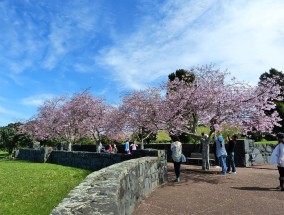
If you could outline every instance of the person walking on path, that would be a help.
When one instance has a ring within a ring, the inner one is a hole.
[[[228,146],[228,153],[227,162],[228,160],[227,165],[228,163],[227,173],[232,174],[236,174],[236,170],[234,158],[234,151],[237,139],[237,135],[235,134],[232,136],[232,140],[230,136],[227,136]]]
[[[210,170],[209,155],[209,147],[208,143],[209,143],[208,139],[208,135],[203,132],[200,134],[202,135],[201,139],[202,155],[202,170],[208,171]]]
[[[217,133],[217,135],[214,135],[214,141],[216,145],[216,154],[218,158],[222,169],[221,173],[224,175],[225,175],[227,170],[226,163],[227,152],[226,152],[224,139],[223,138],[219,130]]]
[[[279,173],[280,189],[282,191],[284,191],[284,134],[280,132],[280,133],[277,134],[278,144],[273,151],[271,156],[270,163],[275,164],[277,164],[278,169]]]
[[[172,155],[171,155],[173,160],[175,173],[176,177],[176,180],[174,181],[179,182],[180,180],[180,172],[181,160],[182,150],[182,146],[181,142],[177,141],[176,141],[172,143],[171,146]]]

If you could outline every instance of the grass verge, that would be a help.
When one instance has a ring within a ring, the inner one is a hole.
[[[0,163],[0,202],[1,214],[10,215],[24,214],[31,215],[49,215],[53,208],[57,206],[67,194],[85,178],[91,171],[86,170],[45,163],[34,163],[23,161],[14,161],[2,160]]]
[[[277,141],[261,141],[257,142],[253,142],[256,144],[276,144],[279,142]]]

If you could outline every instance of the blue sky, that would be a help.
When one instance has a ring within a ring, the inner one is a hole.
[[[90,87],[92,93],[96,96],[105,98],[111,104],[116,104],[124,92],[157,85],[166,80],[168,74],[180,68],[189,69],[193,66],[213,63],[222,70],[228,69],[238,79],[252,84],[256,84],[261,74],[273,67],[284,72],[284,0],[278,0],[172,0],[0,0],[0,126],[19,121],[25,121],[34,115],[44,100],[63,95],[70,95]]]

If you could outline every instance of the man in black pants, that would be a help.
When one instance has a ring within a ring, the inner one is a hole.
[[[228,144],[228,163],[227,161],[228,165],[227,172],[230,174],[236,174],[236,170],[234,158],[234,151],[237,139],[237,135],[233,135],[232,140],[229,135],[227,138]],[[231,170],[232,167],[232,172]]]

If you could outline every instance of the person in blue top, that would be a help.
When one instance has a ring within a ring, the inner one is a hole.
[[[220,132],[221,131],[217,131],[217,136],[215,133],[214,136],[214,141],[216,145],[216,154],[219,160],[222,169],[221,173],[225,175],[227,170],[226,162],[227,154],[225,147],[225,142]]]
[[[129,142],[130,141],[126,140],[125,145],[125,150],[127,154],[130,154]]]

